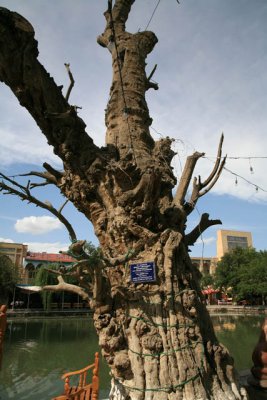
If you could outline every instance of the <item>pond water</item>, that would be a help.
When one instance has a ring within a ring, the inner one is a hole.
[[[65,371],[80,369],[92,362],[95,352],[99,350],[98,345],[98,339],[95,333],[92,320],[87,318],[78,318],[64,317],[66,318],[47,319],[10,320],[5,338],[2,370],[0,372],[0,400],[12,399],[17,400],[48,400],[57,395],[61,394],[63,390],[63,382],[60,378]],[[235,365],[238,370],[246,369],[251,367],[251,354],[259,335],[260,327],[263,317],[247,316],[225,316],[213,316],[212,318],[218,339],[227,347],[235,359]],[[108,397],[110,377],[104,360],[100,361],[100,400]]]

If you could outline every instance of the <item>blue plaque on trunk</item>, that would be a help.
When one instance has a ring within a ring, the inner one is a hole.
[[[130,264],[130,268],[131,280],[134,283],[147,283],[156,281],[156,276],[155,263],[153,262],[146,262],[144,263]]]

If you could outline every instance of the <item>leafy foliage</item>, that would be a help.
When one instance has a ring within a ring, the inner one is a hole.
[[[5,255],[0,255],[0,300],[1,302],[5,302],[9,294],[12,293],[15,285],[18,281],[18,271],[17,267],[13,264],[9,257]]]
[[[201,289],[203,289],[207,287],[208,286],[214,286],[214,277],[210,274],[203,274],[201,278],[200,283]]]
[[[224,256],[218,264],[215,275],[215,286],[226,289],[231,288],[231,292],[236,300],[243,299],[251,300],[252,295],[254,297],[260,296],[264,298],[267,294],[267,251],[257,251],[254,249],[248,249],[236,248]]]
[[[37,271],[35,278],[35,285],[39,286],[52,285],[57,283],[56,275],[54,275],[46,269],[54,270],[58,270],[61,266],[58,264],[51,264],[49,265],[44,265],[40,267]],[[44,309],[50,309],[52,298],[53,293],[49,291],[43,291],[39,294],[41,294],[42,301]]]
[[[47,265],[44,265],[39,268],[35,277],[35,285],[41,286],[50,285],[55,285],[58,283],[57,279],[57,275],[52,273],[51,270],[58,271],[63,274],[65,282],[70,284],[79,285],[78,279],[76,274],[72,267],[67,267],[60,265],[62,264],[55,263]],[[89,265],[91,269],[98,266],[101,258],[100,253],[100,249],[95,247],[91,242],[86,242],[83,247],[83,253],[87,256]],[[49,291],[42,291],[41,296],[44,309],[50,309],[51,304],[52,300],[53,292]],[[85,283],[92,280],[91,275],[87,273],[83,275],[83,282]],[[74,255],[70,253],[72,256]],[[68,296],[68,294],[65,295]]]
[[[252,296],[260,296],[264,299],[267,294],[267,251],[263,252],[259,252],[257,255],[257,258],[253,259],[249,265],[249,268],[242,266],[239,271],[240,281],[237,286],[238,297],[243,298],[248,298]]]
[[[83,248],[85,253],[89,256],[90,264],[92,267],[95,267],[100,264],[99,263],[101,258],[101,251],[99,247],[95,247],[91,242],[86,241],[86,242]]]

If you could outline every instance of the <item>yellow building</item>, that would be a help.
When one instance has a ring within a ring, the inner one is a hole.
[[[23,259],[26,257],[27,251],[28,246],[23,244],[16,243],[12,243],[0,242],[0,254],[3,254],[9,257],[13,263],[14,264],[18,267],[19,271],[19,275],[21,280],[23,279],[24,272],[23,263]]]
[[[228,252],[235,248],[239,247],[244,248],[248,248],[253,247],[252,236],[250,232],[230,230],[217,230],[217,253],[216,257],[191,257],[192,264],[197,266],[201,273],[205,275],[208,274],[214,274],[217,266],[217,262]]]
[[[238,247],[243,248],[248,248],[253,247],[252,238],[252,236],[250,232],[239,231],[231,230],[218,230],[217,233],[217,257],[219,261],[225,254],[226,253]]]
[[[201,273],[205,275],[208,274],[214,274],[216,269],[217,263],[217,258],[211,257],[191,257],[192,264],[196,266],[200,271]]]

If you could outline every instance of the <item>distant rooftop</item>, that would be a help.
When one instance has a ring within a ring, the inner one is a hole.
[[[58,262],[75,262],[76,260],[72,257],[66,254],[60,254],[62,253],[55,254],[43,252],[27,252],[27,254],[25,258],[25,261],[39,261]]]

